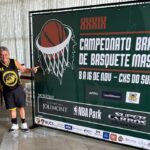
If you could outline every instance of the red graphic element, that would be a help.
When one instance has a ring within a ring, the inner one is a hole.
[[[46,47],[50,47],[55,46],[61,43],[66,39],[66,35],[65,28],[61,23],[55,20],[50,20],[43,26],[40,36],[40,42],[41,46]]]
[[[39,42],[41,46],[46,47],[52,47],[62,43],[66,38],[67,37],[66,33],[65,28],[59,21],[55,20],[49,20],[43,27],[40,34],[40,40]],[[58,55],[55,54],[55,58],[58,58]],[[60,50],[59,55],[61,55],[61,51]],[[50,55],[49,57],[51,57]]]

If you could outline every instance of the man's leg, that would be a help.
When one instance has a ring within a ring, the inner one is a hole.
[[[22,124],[21,125],[21,129],[25,131],[28,131],[28,127],[25,119],[26,115],[25,117],[25,108],[23,107],[18,108],[19,110],[19,112]]]
[[[12,131],[18,130],[19,126],[18,128],[17,119],[17,115],[16,108],[12,108],[14,109],[9,109],[10,113],[11,120],[12,124],[11,128],[9,129],[10,133]]]
[[[20,116],[21,119],[25,119],[25,111],[24,107],[20,107],[19,109],[18,107]]]
[[[17,115],[16,108],[12,109],[9,109],[10,113],[10,117],[13,118],[17,118]]]

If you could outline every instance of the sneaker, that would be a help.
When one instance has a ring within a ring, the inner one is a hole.
[[[22,123],[21,126],[21,130],[25,131],[25,132],[29,131],[28,127],[26,122],[24,123]]]
[[[18,130],[19,128],[18,124],[12,124],[11,129],[10,127],[9,132],[12,132]]]

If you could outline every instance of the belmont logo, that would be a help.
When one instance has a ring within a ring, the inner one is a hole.
[[[82,106],[75,106],[74,109],[74,115],[88,118],[97,119],[101,119],[101,113],[100,109],[95,110],[92,108],[82,107],[84,106],[80,107]]]
[[[67,112],[67,110],[68,108],[64,106],[62,105],[64,104],[54,103],[43,103],[43,108],[42,106],[43,110],[50,110],[60,112]]]
[[[120,122],[129,123],[139,125],[146,125],[146,121],[147,123],[146,118],[145,116],[141,116],[137,115],[129,114],[117,112],[113,113],[115,114],[109,114],[108,117],[110,120]]]

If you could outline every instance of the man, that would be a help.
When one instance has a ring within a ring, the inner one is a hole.
[[[25,97],[25,93],[21,84],[20,79],[18,74],[18,70],[25,73],[33,73],[37,72],[37,68],[39,67],[29,68],[27,68],[21,65],[17,60],[11,59],[10,60],[10,55],[8,50],[7,48],[2,46],[1,48],[0,46],[0,80],[3,87],[3,95],[5,103],[6,109],[8,109],[10,112],[11,119],[12,125],[9,131],[14,131],[19,129],[19,127],[17,121],[17,109],[18,107],[20,117],[21,119],[21,129],[25,131],[28,131],[28,127],[25,118],[25,108],[24,108],[26,104]]]

